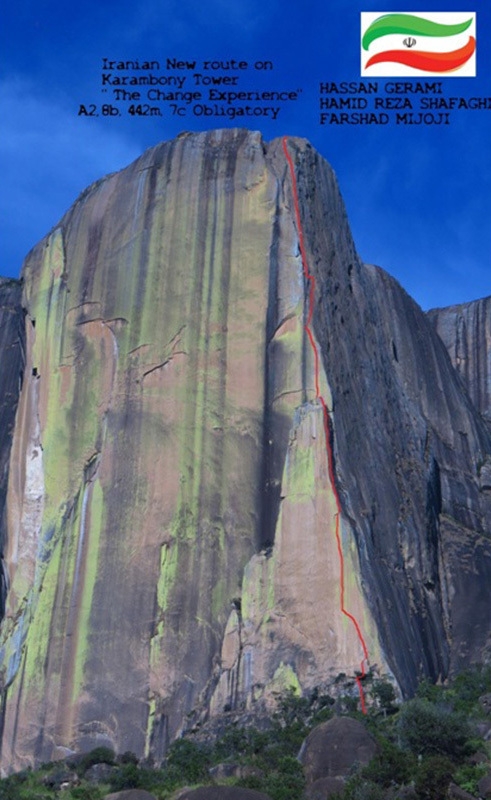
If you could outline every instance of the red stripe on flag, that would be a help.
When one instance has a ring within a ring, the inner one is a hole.
[[[468,61],[475,51],[476,41],[474,37],[470,37],[468,43],[463,47],[457,50],[448,52],[438,52],[403,50],[396,50],[384,51],[374,55],[367,61],[365,68],[377,63],[390,62],[394,62],[425,71],[438,72],[444,72],[456,69]]]

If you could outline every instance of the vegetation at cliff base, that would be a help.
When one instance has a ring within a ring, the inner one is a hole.
[[[139,760],[132,752],[116,756],[110,749],[101,747],[82,755],[15,774],[0,781],[0,800],[102,800],[108,793],[131,788],[145,789],[159,800],[171,800],[180,787],[223,783],[261,791],[274,800],[304,800],[307,787],[303,768],[297,757],[303,742],[315,727],[334,716],[348,716],[361,721],[377,743],[377,753],[367,765],[353,765],[338,795],[339,800],[397,800],[400,791],[417,800],[444,800],[451,782],[475,797],[479,797],[478,781],[491,772],[491,745],[480,737],[491,730],[491,717],[485,696],[491,693],[491,666],[466,671],[445,687],[422,682],[415,697],[398,705],[393,687],[388,681],[367,679],[365,687],[369,702],[368,715],[355,711],[356,701],[350,680],[339,680],[337,699],[315,691],[309,697],[298,697],[293,689],[278,699],[276,711],[264,724],[241,726],[239,713],[225,714],[218,734],[197,728],[194,733],[173,743],[163,764],[158,766]]]

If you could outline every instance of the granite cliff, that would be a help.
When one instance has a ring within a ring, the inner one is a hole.
[[[474,405],[487,421],[491,424],[491,296],[476,301],[440,309],[433,309],[428,312],[428,316],[446,347],[454,367],[460,376]]]
[[[386,272],[359,262],[333,171],[304,139],[264,141],[257,132],[229,130],[182,136],[152,148],[129,167],[90,186],[23,264],[22,288],[14,285],[0,312],[10,320],[2,337],[2,387],[7,423],[0,445],[4,482],[0,487],[5,613],[1,631],[2,765],[8,770],[102,744],[160,758],[195,708],[201,715],[263,702],[291,683],[304,690],[331,683],[340,672],[355,677],[363,704],[363,675],[369,669],[390,676],[408,696],[420,678],[443,679],[454,670],[491,657],[489,613],[491,577],[491,439],[478,392],[468,391],[453,365],[435,325]],[[482,332],[479,323],[466,327],[469,352]],[[481,386],[484,369],[475,362],[470,383]]]

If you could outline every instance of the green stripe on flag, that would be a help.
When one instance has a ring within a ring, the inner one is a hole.
[[[369,27],[363,35],[362,43],[363,49],[368,50],[370,44],[376,39],[383,36],[391,34],[407,34],[439,37],[456,35],[466,30],[472,24],[472,18],[464,22],[455,24],[445,24],[434,22],[418,16],[409,14],[397,14],[396,13],[382,16],[376,19]]]

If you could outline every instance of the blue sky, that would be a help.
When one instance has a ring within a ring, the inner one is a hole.
[[[148,147],[186,130],[243,125],[223,118],[174,117],[167,113],[160,117],[79,118],[79,104],[108,102],[100,87],[102,58],[121,60],[211,59],[270,60],[275,68],[267,74],[249,69],[239,85],[245,90],[302,89],[300,99],[284,107],[276,120],[252,119],[249,127],[260,130],[266,140],[285,134],[307,137],[331,164],[337,174],[360,257],[387,269],[425,309],[467,301],[491,294],[491,110],[456,112],[450,126],[320,126],[317,91],[321,81],[359,81],[359,19],[361,11],[477,11],[477,78],[443,78],[445,95],[491,96],[491,11],[488,4],[457,0],[383,4],[369,0],[358,6],[350,0],[235,0],[127,0],[68,4],[53,0],[4,3],[0,16],[0,179],[0,275],[18,275],[24,255],[59,219],[84,188],[99,177],[124,167]]]

